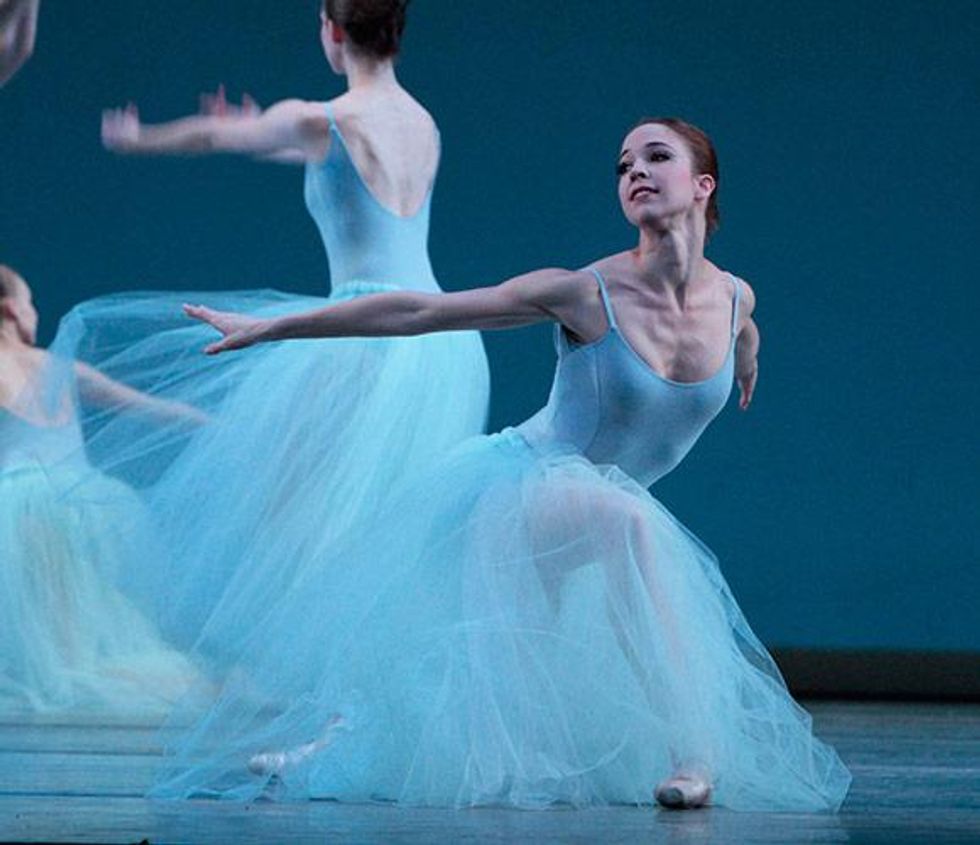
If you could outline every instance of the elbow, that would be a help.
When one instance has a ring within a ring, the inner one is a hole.
[[[191,152],[202,153],[209,153],[217,151],[220,147],[217,137],[217,133],[213,130],[209,128],[204,128],[192,135],[188,140],[187,150]]]

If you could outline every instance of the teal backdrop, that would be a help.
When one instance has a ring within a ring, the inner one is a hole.
[[[621,136],[641,114],[679,114],[709,129],[720,149],[722,229],[710,247],[710,257],[755,285],[763,343],[758,397],[747,415],[730,405],[685,463],[654,492],[719,555],[734,591],[761,637],[771,646],[980,651],[980,579],[977,421],[980,417],[977,242],[980,5],[970,0],[659,2],[652,0],[529,2],[525,0],[417,0],[411,5],[400,75],[441,124],[445,152],[434,205],[432,248],[436,270],[448,289],[485,284],[540,266],[577,266],[633,243],[615,198],[614,164]],[[234,159],[123,159],[103,152],[98,137],[99,109],[135,100],[148,121],[164,120],[194,110],[198,92],[225,82],[233,96],[246,89],[264,104],[289,96],[327,99],[343,90],[320,55],[314,0],[43,0],[37,54],[0,96],[0,256],[32,281],[43,317],[42,341],[51,340],[59,316],[78,300],[128,288],[273,288],[325,292],[328,270],[314,227],[302,206],[300,170]],[[545,401],[553,366],[549,329],[539,328],[486,336],[494,373],[493,428],[521,421]]]

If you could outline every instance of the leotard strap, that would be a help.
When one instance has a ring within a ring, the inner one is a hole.
[[[329,101],[324,103],[324,110],[328,120],[330,128],[339,134],[339,128],[336,122],[332,105]]]
[[[602,300],[610,329],[614,330],[618,328],[617,322],[615,316],[604,278],[600,271],[593,267],[590,270],[595,277],[597,281]]]

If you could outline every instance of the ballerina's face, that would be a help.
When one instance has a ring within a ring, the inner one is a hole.
[[[686,216],[699,207],[702,215],[715,183],[712,175],[695,173],[693,158],[685,140],[670,128],[662,124],[648,123],[634,128],[625,138],[617,167],[619,199],[626,219],[635,226],[651,225]]]
[[[38,314],[34,306],[31,289],[24,280],[16,276],[14,293],[1,300],[3,319],[12,322],[22,342],[32,346],[36,343],[36,339],[38,323]]]

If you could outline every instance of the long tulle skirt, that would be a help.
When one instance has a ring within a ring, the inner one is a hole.
[[[143,392],[144,399],[90,412],[85,418],[87,448],[94,465],[141,490],[163,553],[138,559],[123,575],[122,586],[152,617],[172,643],[193,651],[210,672],[218,672],[241,638],[251,633],[264,611],[310,564],[321,565],[331,558],[310,556],[311,543],[333,544],[363,518],[383,504],[398,479],[415,473],[464,439],[483,430],[489,396],[488,366],[479,336],[470,332],[415,338],[296,341],[266,345],[210,358],[200,352],[216,336],[213,329],[184,318],[180,301],[204,302],[217,308],[267,314],[305,310],[388,288],[380,285],[349,284],[326,300],[267,291],[214,294],[136,294],[92,300],[75,309],[61,324],[55,348],[64,358],[86,361],[111,378]]]
[[[833,750],[812,736],[810,718],[791,698],[772,660],[748,627],[710,552],[645,491],[614,467],[598,467],[569,449],[531,447],[515,431],[471,440],[395,494],[370,528],[337,544],[330,538],[309,551],[327,564],[309,568],[259,622],[218,695],[203,687],[175,715],[169,766],[152,794],[163,798],[214,795],[243,801],[263,795],[284,799],[320,798],[456,807],[495,805],[522,807],[651,803],[654,784],[677,771],[700,772],[714,783],[714,803],[740,810],[835,810],[844,798],[851,777]]]
[[[151,624],[115,586],[119,571],[134,558],[133,540],[143,517],[139,500],[119,483],[83,467],[74,469],[31,462],[0,471],[0,709],[6,717],[13,713],[89,713],[158,721],[196,678],[190,661],[164,644]]]

